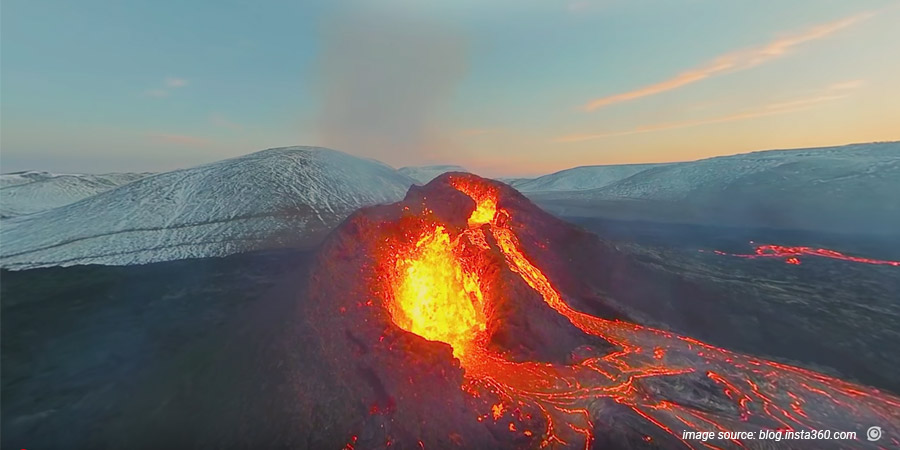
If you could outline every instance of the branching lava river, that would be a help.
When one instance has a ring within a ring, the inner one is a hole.
[[[801,264],[800,256],[812,256],[852,262],[876,265],[884,265],[900,267],[900,261],[886,260],[868,258],[848,255],[831,249],[817,248],[805,246],[787,246],[766,244],[762,245],[751,242],[750,244],[754,246],[754,254],[732,254],[717,250],[714,251],[715,254],[739,257],[748,259],[767,258],[784,258],[787,264],[797,265]]]
[[[889,394],[797,367],[732,352],[687,337],[627,322],[597,317],[572,309],[544,272],[527,256],[512,225],[512,212],[499,205],[496,187],[472,177],[450,177],[451,185],[474,200],[477,206],[468,219],[468,228],[457,233],[429,218],[427,209],[411,231],[384,242],[382,257],[388,272],[381,279],[386,285],[384,302],[395,325],[424,338],[449,344],[466,375],[461,389],[478,398],[492,399],[477,420],[508,424],[509,431],[534,438],[539,447],[590,448],[595,439],[595,422],[603,405],[610,401],[629,409],[656,429],[689,448],[754,447],[762,443],[739,438],[715,442],[683,439],[683,431],[728,432],[770,430],[863,430],[871,424],[885,428],[884,445],[897,445],[900,434],[900,399]],[[566,364],[516,360],[488,345],[495,299],[489,292],[492,273],[483,268],[485,254],[492,246],[501,250],[505,265],[543,298],[544,303],[584,333],[602,339],[616,347],[612,352],[584,349],[575,362]],[[694,376],[716,388],[729,405],[726,411],[673,402],[651,382],[677,376]],[[842,441],[840,447],[869,446],[863,431],[856,440]],[[660,434],[646,433],[643,439],[650,445]],[[532,429],[533,417],[541,418],[541,429]]]

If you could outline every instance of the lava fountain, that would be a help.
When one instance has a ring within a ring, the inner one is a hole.
[[[684,431],[709,432],[836,430],[857,432],[857,440],[811,441],[814,448],[870,447],[864,429],[879,424],[887,436],[900,436],[900,397],[809,370],[734,352],[683,336],[614,318],[600,317],[578,310],[536,262],[521,237],[530,220],[511,204],[528,200],[507,198],[512,188],[467,174],[448,174],[428,184],[447,198],[463,193],[471,202],[433,202],[422,192],[403,202],[400,217],[381,214],[373,221],[356,220],[358,235],[374,235],[374,261],[366,290],[372,300],[357,303],[359,310],[373,311],[354,316],[361,329],[383,317],[389,320],[377,341],[398,341],[404,331],[425,339],[415,348],[449,345],[462,373],[457,389],[467,400],[463,410],[497,437],[500,429],[511,437],[501,445],[519,448],[553,447],[580,448],[641,445],[663,447],[710,448],[763,447],[770,442],[738,438],[710,441],[684,439]],[[572,342],[564,358],[537,357],[525,350],[568,340]],[[397,383],[398,391],[409,392],[417,408],[429,390],[418,390],[411,375],[408,384]],[[347,332],[362,358],[372,353],[364,338]],[[458,434],[450,433],[450,440],[437,446],[459,445]],[[553,336],[531,343],[527,334]],[[376,392],[390,391],[378,381]],[[390,342],[385,349],[395,352],[398,346]],[[448,412],[445,419],[449,428],[453,415]],[[341,306],[342,316],[351,313]],[[547,243],[528,241],[540,247]]]
[[[472,344],[473,337],[485,331],[484,300],[477,275],[463,267],[456,253],[457,246],[452,242],[448,233],[443,227],[437,226],[429,232],[424,233],[407,254],[395,262],[396,270],[400,275],[394,291],[395,300],[387,305],[394,323],[401,328],[430,340],[451,344],[455,357],[462,357]]]

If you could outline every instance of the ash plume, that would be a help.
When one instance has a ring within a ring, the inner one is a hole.
[[[444,151],[450,143],[440,127],[441,112],[447,105],[458,83],[466,72],[465,44],[461,36],[441,23],[413,14],[359,7],[346,10],[324,23],[321,29],[322,48],[316,64],[320,105],[316,124],[320,142],[324,145],[397,165],[424,161],[422,156]]]

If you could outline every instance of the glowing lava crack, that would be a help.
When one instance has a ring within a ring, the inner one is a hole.
[[[900,261],[874,259],[847,255],[837,251],[828,249],[803,246],[759,245],[752,242],[750,244],[754,246],[754,254],[732,254],[717,250],[712,251],[716,254],[732,256],[749,259],[768,258],[784,258],[787,264],[797,265],[801,264],[800,256],[812,256],[859,263],[875,265],[885,265],[889,266],[900,267]]]
[[[387,283],[385,303],[396,326],[428,339],[450,344],[465,373],[464,390],[477,397],[494,399],[478,420],[509,421],[509,430],[535,439],[532,445],[590,447],[595,438],[595,423],[605,400],[628,408],[671,440],[680,441],[683,431],[802,430],[814,429],[857,430],[856,424],[878,424],[899,436],[900,399],[872,389],[795,367],[734,353],[693,339],[625,322],[595,317],[572,309],[540,268],[535,266],[525,253],[514,230],[512,212],[501,207],[496,186],[472,176],[453,175],[448,183],[474,200],[477,206],[467,220],[468,228],[456,234],[432,220],[426,207],[417,233],[406,233],[395,241],[386,243],[384,257],[392,260],[387,266],[394,272],[381,279]],[[584,333],[602,338],[619,348],[608,354],[582,354],[575,363],[515,362],[489,346],[492,299],[484,287],[489,281],[477,267],[492,245],[501,250],[506,266],[543,297],[543,301]],[[709,379],[731,403],[732,414],[679,404],[654,391],[651,380],[682,375]],[[687,447],[754,446],[754,441],[681,441]],[[535,414],[543,418],[544,429],[529,429]],[[864,440],[840,442],[840,446],[867,445]],[[649,442],[662,436],[648,432],[644,439]]]

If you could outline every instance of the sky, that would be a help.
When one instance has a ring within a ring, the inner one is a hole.
[[[458,164],[486,176],[532,176],[581,165],[682,161],[765,149],[796,148],[900,140],[900,0],[757,0],[752,2],[713,0],[425,0],[193,1],[189,2],[4,0],[0,9],[0,171],[45,170],[60,172],[162,171],[206,163],[267,148],[295,145],[325,146],[392,165]]]

